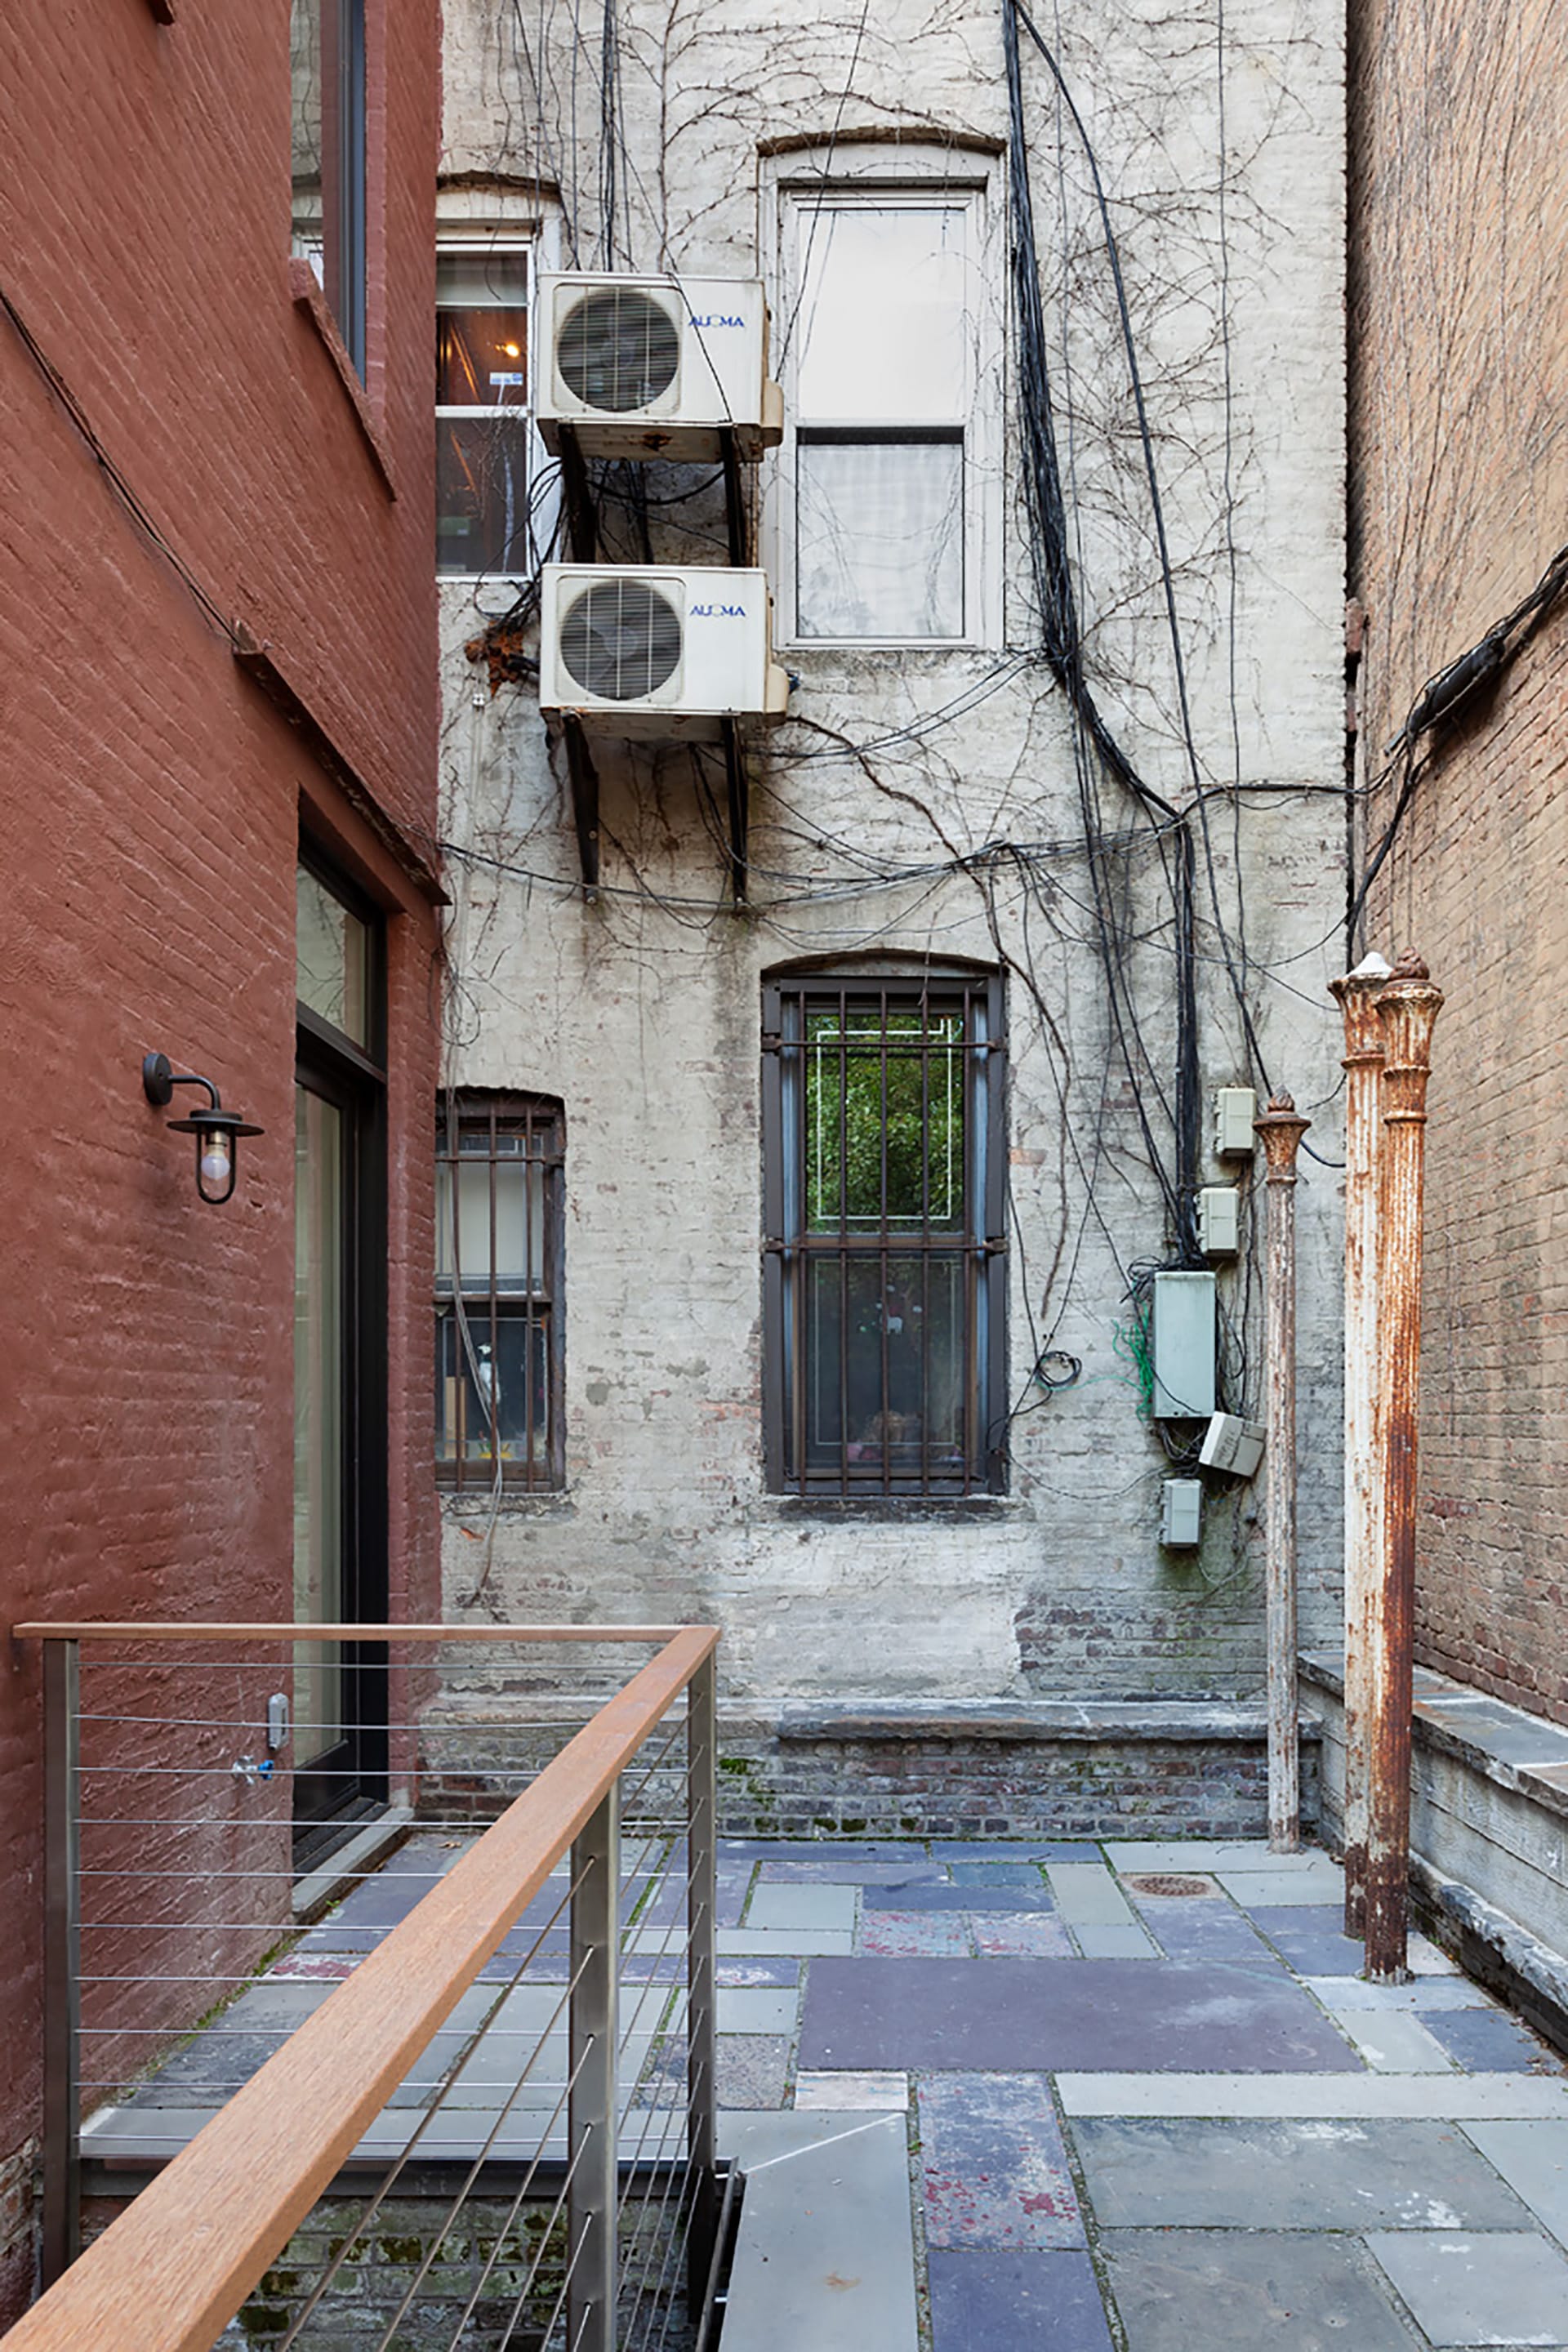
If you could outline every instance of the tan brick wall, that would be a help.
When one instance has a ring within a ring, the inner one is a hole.
[[[1563,795],[1568,614],[1559,614],[1524,647],[1500,685],[1436,742],[1369,910],[1367,945],[1422,951],[1448,998],[1436,1034],[1430,1124],[1417,1642],[1423,1661],[1554,1717],[1568,1721],[1568,1648],[1563,1640],[1564,1469],[1568,1467],[1568,1182],[1563,1169],[1563,984],[1568,974],[1568,807]],[[1568,533],[1568,434],[1562,402],[1568,335],[1563,302],[1568,168],[1557,111],[1568,68],[1568,16],[1544,0],[1494,11],[1453,0],[1355,0],[1352,7],[1352,590],[1369,612],[1359,700],[1366,767],[1374,773],[1423,682],[1478,641],[1527,593]],[[1366,831],[1375,844],[1393,804],[1390,787],[1372,796]]]

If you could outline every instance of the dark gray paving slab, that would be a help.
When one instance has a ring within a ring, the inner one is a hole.
[[[1024,2068],[1086,2071],[1360,2072],[1357,2058],[1315,2002],[1286,1976],[1220,1963],[1205,1965],[1144,1960],[987,1959],[983,1967],[955,1959],[824,1958],[813,1963],[806,1998],[801,2063],[804,2066],[1018,2071]]]
[[[1261,2232],[1125,2231],[1104,2232],[1099,2243],[1109,2263],[1110,2288],[1131,2352],[1413,2352],[1412,2339],[1360,2242],[1345,2236]]]
[[[867,1912],[967,1911],[979,1908],[990,1914],[1011,1912],[1050,1912],[1055,1906],[1037,1876],[1032,1888],[986,1883],[946,1884],[905,1883],[890,1886],[865,1885],[863,1905]]]
[[[1563,2063],[1517,2018],[1503,2010],[1458,2009],[1426,2013],[1425,2027],[1459,2063],[1471,2072],[1537,2072],[1560,2074],[1564,2071]]]
[[[1071,2126],[1095,2217],[1103,2227],[1182,2227],[1358,2231],[1372,2228],[1517,2230],[1530,2223],[1520,2201],[1456,2126],[1436,2122],[1207,2121],[1107,2118],[1079,2120]]]
[[[928,2259],[934,2352],[1112,2352],[1111,2340],[1091,2263],[1086,2253],[932,2250]]]
[[[952,1862],[950,1867],[952,1880],[955,1885],[1011,1889],[1037,1893],[1045,1893],[1042,1873],[1037,1866],[1025,1863],[994,1863],[982,1860]]]
[[[1134,1895],[1134,1905],[1142,1921],[1166,1955],[1174,1959],[1223,1959],[1257,1966],[1280,1967],[1280,1958],[1246,1917],[1223,1898],[1140,1898]]]
[[[1369,2234],[1367,2243],[1435,2347],[1509,2346],[1557,2347],[1568,2344],[1568,2256],[1537,2232],[1477,2234],[1431,2233]]]
[[[927,1858],[924,1843],[910,1841],[840,1841],[832,1839],[794,1840],[720,1839],[716,1843],[720,1864],[742,1861],[763,1862],[794,1859],[868,1862],[908,1860],[920,1863]]]
[[[763,1884],[799,1882],[811,1884],[882,1885],[947,1884],[947,1873],[943,1864],[921,1861],[860,1861],[836,1857],[825,1859],[795,1859],[763,1862],[759,1867]]]
[[[1305,1975],[1327,1977],[1360,1974],[1364,1965],[1364,1947],[1359,1940],[1343,1936],[1342,1908],[1329,1906],[1252,1906],[1247,1915],[1295,1969]]]
[[[1043,2075],[946,2074],[926,2079],[917,2086],[927,2240],[929,2246],[1047,2251],[1085,2246],[1085,2231],[1047,2080]]]

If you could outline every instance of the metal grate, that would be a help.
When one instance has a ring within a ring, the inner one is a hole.
[[[769,1460],[774,1486],[805,1494],[956,1496],[999,1486],[1001,1454],[994,1423],[1002,1391],[1003,1239],[1000,1004],[997,982],[847,981],[769,990],[765,1022],[777,1076],[767,1087]]]
[[[669,680],[679,664],[682,648],[681,616],[668,596],[641,580],[619,577],[594,583],[569,605],[561,628],[561,657],[569,674],[588,694],[603,698],[626,702],[645,697]]]

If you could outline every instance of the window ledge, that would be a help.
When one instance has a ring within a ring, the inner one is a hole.
[[[295,307],[308,317],[326,351],[349,397],[364,440],[389,496],[395,501],[399,494],[391,456],[368,394],[342,339],[322,290],[309,262],[295,256],[289,261],[289,290]]]
[[[764,1498],[767,1510],[780,1517],[861,1522],[871,1519],[897,1522],[933,1520],[948,1523],[965,1520],[984,1522],[1032,1517],[1031,1506],[1018,1497],[982,1493],[966,1496],[868,1495],[863,1496],[772,1495]]]
[[[576,1516],[576,1502],[566,1489],[503,1488],[499,1506],[499,1516],[567,1518]],[[460,1491],[438,1486],[436,1490],[443,1518],[458,1523],[489,1522],[498,1507],[493,1489]]]

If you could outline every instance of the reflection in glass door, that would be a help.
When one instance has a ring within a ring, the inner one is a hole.
[[[347,1489],[345,1452],[347,1384],[344,1241],[346,1157],[344,1108],[302,1083],[296,1087],[296,1185],[294,1512],[294,1614],[297,1622],[341,1620],[343,1615]],[[343,1742],[341,1659],[338,1644],[300,1644],[296,1650],[293,1742],[296,1771],[321,1770]]]

